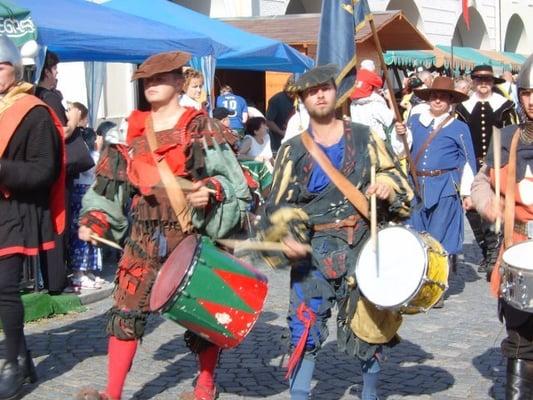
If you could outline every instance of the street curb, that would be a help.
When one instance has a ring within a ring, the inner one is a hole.
[[[88,291],[79,295],[80,300],[82,305],[87,305],[103,300],[108,297],[112,294],[114,288],[114,284],[110,284],[102,289]]]

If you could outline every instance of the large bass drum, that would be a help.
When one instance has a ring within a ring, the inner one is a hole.
[[[501,293],[504,300],[512,306],[520,310],[533,313],[533,239],[513,245],[504,251],[502,258],[502,280]]]
[[[389,225],[378,231],[378,244],[377,257],[370,239],[364,244],[357,261],[355,273],[357,283],[363,295],[371,302],[380,308],[398,311],[402,313],[411,314],[428,311],[440,298],[447,288],[449,268],[447,254],[439,242],[427,233],[420,233],[401,225]]]

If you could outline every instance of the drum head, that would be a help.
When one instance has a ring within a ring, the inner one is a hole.
[[[150,303],[150,309],[153,311],[158,311],[162,309],[175,294],[179,287],[186,278],[187,274],[192,266],[198,245],[199,238],[195,235],[190,235],[181,241],[177,247],[171,253],[159,271],[151,292]]]
[[[427,255],[425,247],[415,233],[409,229],[401,226],[390,226],[378,231],[378,257],[375,256],[370,239],[365,243],[360,254],[356,267],[356,278],[359,288],[367,299],[378,306],[385,308],[395,308],[401,306],[413,297],[421,284],[426,272]]]
[[[508,248],[503,254],[503,260],[507,265],[518,268],[529,270],[533,270],[533,239],[528,241],[522,242],[514,245]]]

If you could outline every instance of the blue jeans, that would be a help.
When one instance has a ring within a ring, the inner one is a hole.
[[[360,363],[362,371],[363,379],[362,400],[377,400],[377,385],[381,368],[380,363],[377,357],[375,355],[370,359],[365,361],[361,360]]]

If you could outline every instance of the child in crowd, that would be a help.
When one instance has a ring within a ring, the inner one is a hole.
[[[79,240],[78,235],[78,222],[82,199],[85,193],[95,180],[95,167],[81,173],[74,180],[72,190],[70,191],[69,202],[70,211],[69,222],[69,241],[67,261],[69,268],[74,272],[70,283],[74,289],[100,289],[105,281],[96,275],[94,275],[102,271],[102,250],[98,247],[94,246],[88,242]],[[88,110],[82,103],[74,102],[69,105],[79,110],[81,118],[76,130],[72,135],[81,134],[90,152],[95,164],[98,162],[99,155],[103,144],[103,136],[97,133],[92,129],[88,127]]]

